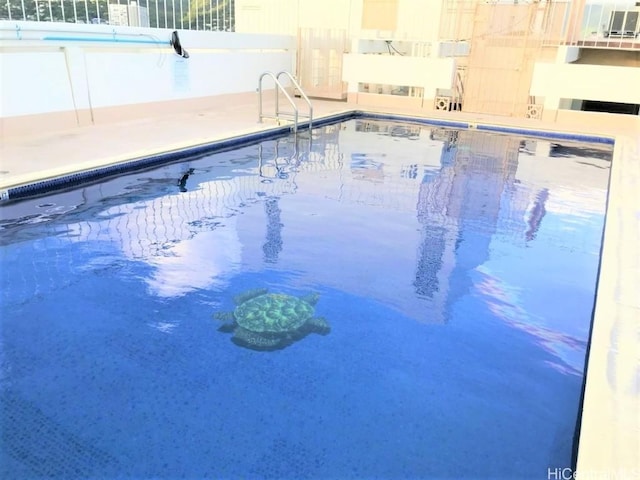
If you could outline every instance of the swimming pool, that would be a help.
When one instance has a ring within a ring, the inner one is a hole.
[[[570,465],[598,266],[611,153],[610,146],[510,136],[405,123],[359,119],[315,129],[314,139],[288,137],[201,157],[2,207],[2,458],[0,472],[4,477],[162,478],[546,478],[548,469]],[[314,315],[324,317],[332,329],[326,335],[309,335],[271,351],[257,351],[234,344],[213,314],[234,310],[234,297],[257,287],[297,297],[319,293]]]

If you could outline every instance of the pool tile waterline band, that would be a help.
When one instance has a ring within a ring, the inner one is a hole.
[[[139,169],[157,166],[184,158],[214,153],[246,146],[261,141],[275,138],[290,133],[292,126],[286,125],[262,131],[197,145],[181,149],[151,155],[93,169],[76,172],[8,188],[0,192],[0,202],[27,198],[101,179],[102,178]],[[320,118],[314,120],[314,128],[352,119],[386,120],[410,122],[428,126],[462,129],[472,129],[494,133],[514,134],[540,138],[580,141],[613,145],[614,141],[611,137],[546,131],[531,129],[479,124],[470,122],[446,121],[412,116],[374,113],[354,110]],[[307,127],[308,122],[300,122],[300,129]]]

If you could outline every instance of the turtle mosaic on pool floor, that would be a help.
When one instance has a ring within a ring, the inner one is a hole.
[[[299,298],[291,295],[270,293],[265,289],[249,290],[235,297],[234,302],[237,306],[233,312],[217,312],[214,317],[224,322],[219,330],[226,333],[233,332],[232,341],[238,345],[255,350],[274,350],[283,348],[304,337],[311,332],[325,335],[330,332],[330,327],[324,318],[314,316],[316,303],[320,297],[316,294],[310,294]]]

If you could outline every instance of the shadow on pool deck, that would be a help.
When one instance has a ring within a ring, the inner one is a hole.
[[[612,136],[616,138],[610,185],[604,241],[589,359],[577,470],[585,475],[589,472],[627,473],[630,478],[640,478],[640,393],[637,381],[640,371],[640,224],[640,193],[640,133],[637,119],[630,118],[628,127],[611,126],[604,122],[596,125],[552,124],[539,121],[453,112],[431,112],[394,109],[385,109],[385,113],[405,114],[440,119],[552,131]],[[272,128],[276,125],[272,122],[258,123],[258,95],[251,93],[221,103],[214,109],[145,118],[17,137],[1,138],[0,191],[9,187],[157,153]],[[381,111],[343,102],[313,100],[315,118],[355,110]],[[273,112],[273,103],[265,101],[265,113]],[[561,466],[549,465],[550,470]],[[301,102],[300,111],[305,111]]]

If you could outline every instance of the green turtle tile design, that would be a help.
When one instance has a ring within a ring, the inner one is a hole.
[[[304,337],[310,333],[325,335],[330,332],[330,326],[324,318],[315,316],[315,306],[320,296],[314,293],[299,297],[277,293],[269,293],[267,289],[255,289],[242,293],[234,298],[235,310],[231,312],[217,312],[213,316],[223,322],[219,330],[226,333],[233,333],[232,340],[237,345],[255,350],[274,350],[283,348]]]

